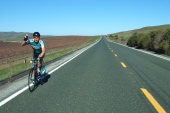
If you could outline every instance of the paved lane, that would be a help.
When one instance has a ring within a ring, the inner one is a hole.
[[[127,73],[131,74],[131,75],[136,83],[139,87],[147,89],[157,101],[165,110],[166,112],[170,112],[170,90],[169,92],[170,86],[170,74],[169,76],[170,70],[170,57],[162,59],[162,58],[159,57],[164,57],[159,55],[148,53],[150,54],[146,54],[143,52],[137,51],[133,49],[122,46],[117,46],[117,44],[111,42],[107,42],[106,40],[107,45],[114,50],[115,50],[114,53],[118,54],[117,56],[119,60],[124,62],[125,63],[127,67],[126,66]],[[167,59],[169,60],[164,60]]]
[[[146,97],[141,88],[145,89],[153,95],[153,96],[166,112],[170,112],[170,108],[167,107],[170,105],[170,93],[168,90],[170,86],[169,82],[170,78],[168,75],[170,72],[169,66],[166,61],[133,50],[113,43],[108,41],[104,38],[102,38],[101,41],[59,69],[55,72],[51,74],[51,77],[47,83],[38,87],[32,94],[27,90],[0,108],[0,112],[9,113],[13,112],[14,113],[22,112],[27,113],[34,113],[40,112],[47,113],[117,113],[153,113],[158,112],[157,110]]]

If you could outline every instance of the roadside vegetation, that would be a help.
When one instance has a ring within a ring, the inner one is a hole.
[[[28,47],[21,48],[20,44],[18,44],[10,42],[2,42],[0,43],[5,43],[6,46],[4,47],[8,47],[9,46],[13,52],[12,52],[6,48],[0,48],[2,53],[0,59],[1,66],[0,67],[0,81],[7,80],[10,82],[11,81],[13,81],[13,76],[14,76],[27,70],[31,68],[31,63],[27,62],[28,63],[24,63],[24,59],[26,58],[30,59],[32,56],[32,50],[31,48],[27,46]],[[45,55],[44,61],[47,62],[51,61],[65,55],[71,52],[75,51],[93,43],[99,40],[100,36],[65,36],[67,37],[61,36],[63,37],[56,37],[48,38],[44,39],[47,46],[46,49],[47,47],[46,57]],[[19,47],[20,49],[16,48]],[[10,54],[13,53],[12,55]],[[8,45],[6,44],[10,44]],[[2,45],[1,47],[3,47]],[[16,51],[17,49],[17,53]]]
[[[147,50],[154,51],[154,52],[163,54],[170,55],[170,29],[168,29],[164,30],[152,31],[148,33],[137,33],[137,32],[132,35],[129,39],[127,43],[128,46],[134,47]]]
[[[170,24],[166,25],[156,26],[149,27],[146,27],[139,29],[128,31],[112,34],[107,35],[107,37],[111,40],[115,41],[115,42],[119,43],[133,47],[135,47],[139,49],[143,49],[156,52],[157,53],[163,54],[170,55]]]

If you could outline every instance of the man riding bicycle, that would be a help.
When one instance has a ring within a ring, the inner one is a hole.
[[[33,58],[38,60],[39,61],[38,66],[38,71],[39,73],[37,74],[41,75],[45,74],[46,69],[45,68],[43,59],[45,55],[45,48],[44,43],[40,38],[40,33],[38,32],[34,32],[33,35],[33,39],[28,39],[28,35],[27,33],[25,37],[24,35],[24,38],[23,43],[22,41],[21,46],[24,46],[30,44],[32,47],[34,51],[33,54]]]

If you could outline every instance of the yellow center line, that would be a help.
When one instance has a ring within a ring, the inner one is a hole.
[[[117,54],[115,54],[113,55],[117,57]]]
[[[166,112],[160,105],[153,97],[146,89],[142,88],[140,88],[145,95],[148,99],[158,112],[159,113],[166,113]]]
[[[127,66],[122,62],[121,61],[121,65],[126,68]]]

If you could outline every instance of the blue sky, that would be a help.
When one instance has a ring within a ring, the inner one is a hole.
[[[148,26],[154,26],[159,25],[170,24],[170,0],[0,0],[0,31],[30,32],[39,31],[43,35],[57,35],[55,36],[64,35],[105,35],[118,32],[130,30],[137,29]]]

